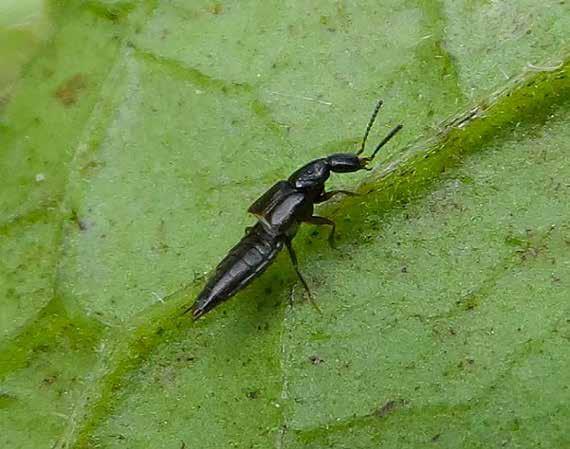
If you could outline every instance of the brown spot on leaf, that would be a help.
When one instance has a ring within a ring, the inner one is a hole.
[[[214,15],[219,15],[223,13],[224,11],[224,7],[221,3],[217,2],[208,6],[208,12]]]
[[[87,87],[86,77],[84,75],[79,73],[65,81],[59,86],[55,92],[55,96],[63,105],[67,107],[71,106],[77,102],[80,92]]]
[[[53,385],[56,381],[57,379],[57,375],[53,374],[53,375],[46,376],[42,381],[42,384],[45,386],[49,386]]]
[[[313,355],[309,357],[309,361],[314,365],[316,365],[320,364],[324,362],[324,360],[320,358],[320,357],[316,355]]]
[[[388,401],[374,412],[375,415],[381,418],[385,417],[392,413],[396,410],[406,405],[407,401],[400,399],[395,400],[390,400]]]
[[[258,390],[251,390],[246,393],[246,397],[249,399],[256,399],[259,397],[260,391]]]

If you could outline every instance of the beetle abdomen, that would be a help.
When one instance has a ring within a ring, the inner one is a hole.
[[[247,285],[256,277],[262,274],[283,247],[283,241],[269,234],[259,222],[250,229],[237,245],[233,247],[227,255],[218,265],[213,275],[208,281],[191,308],[193,317],[198,318],[233,295],[239,290]]]

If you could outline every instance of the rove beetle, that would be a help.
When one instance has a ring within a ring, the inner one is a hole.
[[[327,201],[338,194],[355,195],[355,193],[343,190],[325,191],[325,184],[331,173],[347,173],[362,170],[372,170],[366,165],[373,160],[377,153],[396,133],[402,129],[402,125],[395,126],[377,146],[369,157],[359,157],[364,150],[368,135],[383,102],[379,100],[367,125],[360,149],[357,153],[338,153],[311,161],[296,171],[286,180],[279,181],[251,205],[247,211],[258,217],[258,222],[253,226],[246,228],[244,237],[229,252],[219,264],[192,306],[186,309],[184,313],[191,312],[195,320],[235,294],[264,272],[284,246],[287,248],[293,266],[311,301],[311,294],[308,286],[299,269],[296,255],[292,245],[292,241],[301,223],[330,226],[329,243],[334,247],[335,223],[327,218],[313,215],[314,205]]]

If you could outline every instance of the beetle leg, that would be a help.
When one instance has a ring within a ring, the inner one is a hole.
[[[286,239],[285,242],[292,264],[298,276],[308,295],[309,301],[314,308],[320,313],[322,313],[320,309],[317,304],[313,301],[312,295],[308,286],[298,267],[298,260],[290,239]]]
[[[314,202],[317,203],[321,203],[327,201],[335,196],[339,194],[343,194],[349,196],[358,196],[362,195],[358,193],[345,190],[334,190],[327,192],[323,192],[319,198]]]
[[[336,226],[334,222],[328,218],[316,216],[312,216],[305,220],[304,221],[311,224],[318,225],[327,225],[331,226],[331,231],[328,238],[329,244],[331,248],[336,249],[335,240],[335,234]]]

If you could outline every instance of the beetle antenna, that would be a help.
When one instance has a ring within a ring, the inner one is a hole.
[[[360,150],[355,154],[359,155],[364,151],[367,138],[376,118],[380,109],[383,104],[383,100],[379,100],[376,105],[371,117],[367,125],[361,146]]]
[[[403,127],[403,125],[399,124],[389,132],[387,136],[379,143],[372,154],[369,158],[366,158],[370,161],[373,160],[378,151],[388,142],[393,138],[395,134],[399,132]]]

